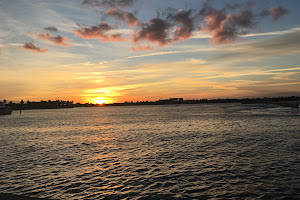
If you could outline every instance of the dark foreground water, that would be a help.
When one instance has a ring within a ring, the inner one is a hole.
[[[10,193],[36,197],[71,200],[76,199],[300,199],[300,109],[285,108],[273,106],[229,104],[200,105],[117,107],[81,108],[54,110],[27,110],[20,115],[15,110],[11,116],[0,116],[0,193]]]

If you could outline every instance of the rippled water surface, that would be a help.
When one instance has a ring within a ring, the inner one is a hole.
[[[200,104],[196,105],[141,106],[84,108],[49,110],[25,110],[21,115],[15,110],[11,116],[0,116],[0,192],[56,199],[195,199],[300,199],[300,109],[285,108],[274,106],[230,104]]]

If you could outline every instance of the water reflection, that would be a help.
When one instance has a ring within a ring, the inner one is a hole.
[[[21,116],[2,119],[0,148],[4,159],[0,163],[1,170],[0,174],[1,190],[5,192],[60,199],[208,199],[241,199],[252,198],[256,199],[295,198],[299,197],[299,158],[300,126],[299,111],[276,107],[264,108],[234,104],[211,105],[156,106],[84,108],[47,111],[27,111]]]

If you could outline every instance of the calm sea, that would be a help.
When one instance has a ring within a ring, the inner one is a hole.
[[[62,109],[52,110],[25,110],[21,116],[17,110],[10,116],[0,116],[0,192],[56,199],[169,199],[300,199],[300,109],[287,108],[267,105],[215,104],[199,104],[197,105],[139,106]]]

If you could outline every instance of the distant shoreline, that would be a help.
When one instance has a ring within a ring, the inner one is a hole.
[[[44,109],[57,109],[64,108],[87,107],[91,107],[114,106],[127,106],[150,105],[163,105],[186,104],[221,103],[230,103],[253,104],[273,104],[286,107],[298,108],[300,101],[300,97],[294,96],[288,97],[280,97],[266,98],[268,97],[260,98],[254,98],[232,99],[200,99],[198,100],[194,99],[190,100],[186,100],[182,98],[173,98],[155,101],[140,101],[132,102],[134,101],[128,102],[126,101],[122,103],[103,104],[99,104],[85,103],[86,104],[78,103],[73,103],[73,101],[64,101],[58,100],[54,101],[48,100],[49,101],[32,102],[28,101],[25,104],[22,100],[20,103],[15,103],[11,102],[5,105],[12,110],[21,110]]]

